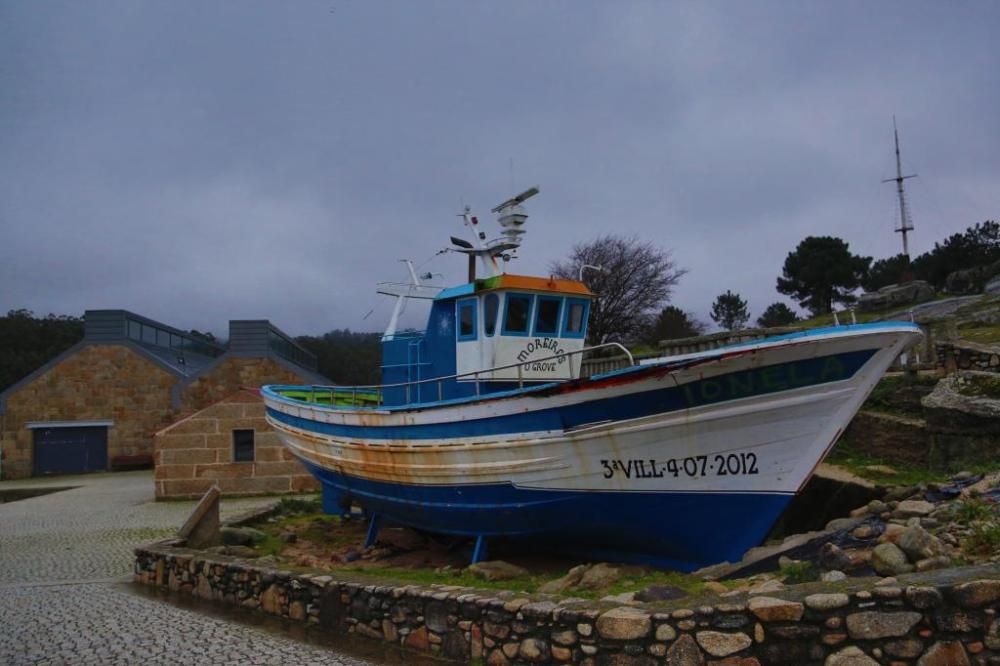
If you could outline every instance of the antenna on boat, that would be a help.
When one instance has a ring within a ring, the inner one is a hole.
[[[895,116],[893,116],[893,121],[897,175],[895,178],[883,179],[882,183],[895,181],[897,184],[897,190],[899,202],[900,224],[895,228],[895,232],[902,234],[903,254],[909,259],[907,232],[914,229],[908,207],[906,203],[903,185],[903,180],[915,177],[917,174],[902,176],[901,162],[898,135]]]
[[[507,261],[516,256],[516,250],[520,247],[525,231],[523,227],[528,216],[521,203],[538,194],[540,190],[539,186],[534,186],[494,207],[491,212],[498,214],[498,222],[502,228],[501,237],[487,241],[485,232],[478,230],[478,219],[471,215],[471,208],[466,206],[461,216],[465,225],[473,232],[473,243],[452,237],[452,243],[456,246],[455,251],[467,254],[470,258],[469,281],[475,280],[475,269],[474,258],[478,257],[485,273],[489,276],[495,276],[503,273],[497,261],[497,257]]]
[[[377,293],[385,295],[396,296],[397,298],[389,323],[383,336],[382,340],[392,340],[395,336],[399,317],[403,310],[407,298],[431,300],[439,293],[440,287],[422,284],[414,268],[412,261],[407,259],[401,259],[407,266],[410,276],[410,282],[383,282],[376,285]]]

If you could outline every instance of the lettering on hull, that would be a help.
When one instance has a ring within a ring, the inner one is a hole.
[[[742,453],[718,454],[711,456],[703,455],[680,458],[674,458],[658,461],[654,459],[600,459],[604,479],[610,479],[618,476],[629,480],[671,477],[703,478],[709,476],[738,476],[759,474],[757,454],[752,451]]]

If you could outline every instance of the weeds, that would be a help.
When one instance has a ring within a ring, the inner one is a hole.
[[[993,521],[974,525],[970,534],[964,541],[962,547],[964,553],[970,556],[984,557],[993,555],[1000,551],[1000,523]]]
[[[819,579],[819,571],[813,562],[805,561],[801,561],[792,563],[786,564],[780,568],[780,574],[786,584],[797,584],[815,581]]]
[[[955,519],[959,522],[965,524],[969,524],[979,521],[988,521],[996,515],[996,506],[977,498],[970,498],[959,502],[955,515]]]

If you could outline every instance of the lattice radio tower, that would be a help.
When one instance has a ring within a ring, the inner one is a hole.
[[[897,185],[900,218],[899,225],[895,228],[895,232],[902,233],[903,253],[909,261],[909,256],[907,232],[911,231],[914,229],[908,207],[906,203],[903,182],[906,179],[916,177],[917,174],[902,176],[900,153],[898,135],[895,116],[893,116],[893,120],[897,174],[896,178],[884,179],[883,183],[895,181]]]

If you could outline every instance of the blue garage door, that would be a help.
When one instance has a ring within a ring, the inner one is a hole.
[[[52,474],[69,474],[96,471],[103,471],[107,469],[107,427],[67,427],[41,428],[34,430],[34,462],[33,466],[35,475]]]

